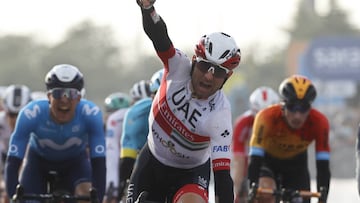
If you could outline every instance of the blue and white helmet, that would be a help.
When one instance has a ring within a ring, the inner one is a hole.
[[[163,67],[162,69],[159,70],[155,72],[152,76],[150,80],[151,81],[150,86],[150,90],[153,94],[154,93],[159,89],[163,75],[164,71]]]
[[[134,101],[145,98],[150,97],[151,94],[150,89],[150,81],[143,80],[139,80],[141,81],[136,82],[130,90],[129,95],[130,93],[130,95]]]

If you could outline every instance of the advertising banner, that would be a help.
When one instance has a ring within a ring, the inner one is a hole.
[[[305,52],[303,56],[303,68],[309,73],[317,78],[327,80],[355,80],[360,81],[360,38],[340,37],[327,37],[325,38],[319,38],[312,41],[308,48]]]

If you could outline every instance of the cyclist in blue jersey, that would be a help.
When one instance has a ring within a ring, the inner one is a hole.
[[[149,129],[148,118],[152,104],[153,98],[157,91],[160,86],[160,82],[163,75],[163,69],[159,69],[161,70],[156,71],[151,78],[148,89],[150,93],[148,98],[141,99],[132,106],[125,115],[125,118],[123,124],[123,128],[121,142],[120,167],[119,194],[120,199],[123,196],[124,190],[127,185],[126,183],[130,177],[138,153],[142,148],[146,142]]]
[[[46,177],[49,171],[56,171],[64,187],[70,192],[76,195],[89,195],[89,191],[91,187],[95,187],[98,193],[99,199],[101,202],[104,194],[106,177],[105,162],[105,138],[103,128],[102,114],[100,108],[90,101],[81,98],[81,91],[84,87],[84,83],[83,74],[74,66],[66,64],[61,64],[53,67],[46,75],[45,80],[48,100],[36,100],[31,102],[22,109],[19,113],[15,128],[10,138],[8,154],[5,167],[5,173],[6,189],[10,197],[15,194],[16,184],[20,183],[23,187],[25,193],[41,194],[46,192]],[[19,170],[24,158],[27,147],[26,161],[22,167],[21,174],[19,174]]]

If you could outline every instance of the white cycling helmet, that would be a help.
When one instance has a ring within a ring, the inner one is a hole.
[[[151,84],[150,82],[150,90],[153,94],[154,93],[159,89],[163,75],[164,71],[164,69],[159,69],[161,70],[156,71],[152,76],[150,80]]]
[[[130,95],[135,101],[140,99],[150,97],[151,94],[150,89],[150,81],[141,80],[141,81],[135,83],[131,89],[130,90]]]
[[[211,34],[202,36],[199,42],[195,48],[195,52],[196,56],[209,61],[215,64],[231,70],[235,68],[239,65],[241,58],[241,53],[234,39],[230,35],[220,32],[216,32]]]
[[[6,88],[6,89],[3,95],[3,101],[4,107],[8,112],[13,113],[15,114],[19,112],[21,108],[25,106],[27,103],[31,101],[31,93],[30,88],[24,85],[11,85]]]
[[[75,88],[79,90],[80,91],[82,91],[84,84],[83,74],[80,72],[78,68],[72,65],[66,64],[61,64],[53,67],[47,74],[45,78],[45,82],[46,84],[47,90],[50,90],[54,88]]]
[[[280,102],[280,98],[276,92],[272,88],[264,86],[260,87],[259,87],[252,92],[249,99],[251,108],[255,113],[269,106],[277,103]]]

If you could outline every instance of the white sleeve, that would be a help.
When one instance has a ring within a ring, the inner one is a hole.
[[[108,189],[110,185],[111,182],[113,182],[114,187],[118,187],[119,173],[118,175],[119,169],[120,145],[120,140],[122,128],[122,119],[121,122],[116,118],[114,113],[109,116],[107,121],[106,124],[106,188]]]
[[[217,168],[215,164],[213,166],[214,170],[225,167],[226,168],[230,168],[231,152],[231,147],[230,147],[232,140],[233,130],[232,128],[231,113],[230,109],[223,109],[222,111],[218,112],[210,118],[209,118],[207,123],[207,127],[211,136],[211,158],[214,164],[216,161],[220,167]]]

